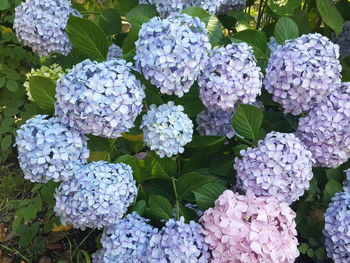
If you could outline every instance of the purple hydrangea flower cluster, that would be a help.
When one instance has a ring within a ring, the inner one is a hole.
[[[113,44],[109,47],[107,55],[107,60],[109,60],[118,59],[121,55],[122,57],[122,51],[120,47],[114,44]]]
[[[309,187],[309,183],[313,176],[312,169],[313,161],[311,153],[294,134],[271,132],[266,136],[264,140],[259,141],[257,148],[250,148],[241,151],[242,159],[236,158],[234,167],[237,172],[237,186],[244,191],[250,190],[257,196],[268,196],[273,197],[282,202],[286,202],[290,204],[299,199]]]
[[[144,219],[135,212],[133,212],[117,223],[106,228],[103,233],[101,241],[103,249],[101,253],[102,255],[102,259],[101,263],[105,262],[106,263],[114,262],[123,263],[149,263],[147,255],[151,237],[159,231],[147,223],[148,220]]]
[[[209,54],[209,60],[198,80],[198,83],[200,87],[200,97],[205,106],[212,111],[220,109],[224,111],[233,112],[237,103],[240,102],[247,104],[255,102],[256,98],[261,92],[263,75],[262,75],[260,67],[257,66],[255,58],[253,54],[252,48],[245,43],[236,43],[234,44],[230,44],[225,47],[215,47]]]
[[[221,0],[221,1],[220,6],[217,2],[220,2],[220,1],[202,0],[202,7],[207,10],[212,14],[217,14],[215,13],[221,14],[226,13],[231,10],[243,10],[246,6],[246,0]]]
[[[323,232],[325,239],[325,247],[327,252],[327,256],[331,258],[334,263],[346,263],[350,261],[350,235],[349,237],[350,229],[350,192],[340,192],[333,197],[331,202],[325,214],[325,226]]]
[[[205,263],[209,262],[210,256],[208,249],[208,245],[204,242],[203,229],[200,224],[190,220],[189,224],[184,223],[184,219],[183,217],[178,221],[170,219],[158,234],[153,235],[150,241],[150,249],[148,258],[150,263],[187,263],[192,262],[201,263]]]
[[[39,115],[29,120],[17,131],[16,144],[18,147],[18,157],[20,166],[24,173],[24,177],[30,181],[44,183],[50,180],[58,182],[68,180],[73,176],[76,166],[86,163],[89,156],[89,152],[87,148],[87,138],[78,132],[69,128],[64,125],[56,118],[49,118],[44,115]]]
[[[142,110],[143,106],[142,100],[145,98],[144,87],[141,83],[132,73],[132,64],[121,59],[99,63],[86,60],[78,64],[67,74],[57,82],[57,94],[56,113],[63,123],[85,134],[90,134],[98,136],[113,138],[120,137],[122,132],[127,132],[130,128],[134,127],[134,122],[136,118]]]
[[[193,128],[193,124],[190,118],[184,113],[184,109],[182,105],[177,106],[171,101],[166,104],[161,105],[158,107],[155,105],[151,105],[146,115],[143,115],[141,129],[143,129],[144,137],[144,142],[162,158],[165,156],[170,157],[179,153],[183,153],[184,149],[183,146],[190,142],[192,140]]]
[[[214,111],[210,111],[207,109],[198,114],[196,120],[198,125],[197,129],[200,135],[205,136],[225,136],[230,139],[236,134],[232,126],[232,113],[227,112],[220,110]]]
[[[156,17],[149,22],[143,24],[139,34],[139,39],[136,43],[136,55],[135,59],[137,68],[152,84],[159,88],[161,92],[170,95],[174,94],[180,97],[189,91],[190,88],[197,79],[208,59],[207,53],[211,47],[205,27],[205,24],[196,17],[194,18],[187,15],[175,15],[163,20]]]
[[[335,43],[339,45],[340,49],[340,59],[350,56],[350,21],[348,21],[344,23],[342,32],[341,33],[338,37],[333,39]]]
[[[197,0],[155,0],[156,7],[160,17],[166,17],[172,14],[178,13],[187,8],[191,6],[195,6],[196,5],[195,3],[199,1]]]
[[[61,217],[61,223],[71,223],[75,228],[95,227],[99,228],[109,226],[116,223],[122,218],[128,207],[133,201],[137,193],[136,183],[133,178],[131,166],[121,163],[107,163],[103,161],[89,163],[76,170],[74,178],[61,184],[56,193],[56,205],[54,209],[57,215]]]
[[[310,111],[307,116],[299,119],[299,126],[296,134],[312,153],[313,157],[316,161],[316,166],[335,168],[347,161],[350,157],[350,82],[346,83],[343,83],[340,89],[330,95]]]
[[[319,103],[329,94],[339,87],[341,80],[341,72],[342,68],[339,61],[339,46],[331,42],[328,38],[317,33],[315,34],[308,34],[292,40],[287,41],[285,45],[278,46],[275,51],[271,54],[266,72],[265,85],[267,91],[273,95],[273,100],[282,105],[286,113],[290,113],[296,115],[309,110],[314,106]]]
[[[80,14],[75,10],[71,8],[71,2],[68,0],[27,0],[20,4],[15,10],[15,16],[13,28],[16,32],[18,38],[27,46],[40,56],[46,56],[55,53],[66,55],[71,51],[72,47],[66,31],[67,22],[70,15],[80,16]]]

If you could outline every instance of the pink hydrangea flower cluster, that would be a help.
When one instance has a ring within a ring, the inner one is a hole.
[[[215,207],[207,210],[201,219],[204,229],[205,240],[209,245],[213,255],[212,263],[234,263],[241,262],[258,263],[262,262],[267,263],[286,263],[293,262],[299,256],[296,226],[294,219],[296,215],[294,211],[290,209],[287,203],[280,203],[276,199],[269,197],[256,197],[250,192],[245,195],[240,195],[227,189],[215,202]]]

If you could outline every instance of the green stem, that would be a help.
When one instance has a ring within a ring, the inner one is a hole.
[[[263,12],[266,6],[267,2],[267,0],[264,3],[264,0],[261,0],[259,7],[258,17],[257,22],[256,29],[259,29],[263,15]]]
[[[180,206],[179,199],[176,187],[175,180],[176,180],[173,176],[172,179],[172,184],[175,197],[176,203],[176,219],[179,220],[180,218]]]
[[[12,254],[20,256],[20,257],[28,263],[29,263],[32,261],[30,260],[19,252],[18,250],[14,249],[11,248],[4,245],[0,245],[3,249],[5,249],[11,253]]]
[[[73,256],[76,255],[76,254],[78,251],[80,247],[87,239],[90,235],[94,232],[95,228],[91,230],[88,235],[87,234],[84,238],[78,245],[75,249],[72,254]]]

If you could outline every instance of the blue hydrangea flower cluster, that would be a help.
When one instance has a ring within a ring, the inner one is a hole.
[[[274,52],[280,45],[277,41],[275,37],[270,37],[269,40],[268,44],[268,48],[269,48],[271,52]]]
[[[63,123],[85,134],[90,134],[103,137],[114,138],[120,137],[122,132],[127,132],[130,128],[134,127],[134,122],[136,118],[142,110],[143,106],[142,100],[145,98],[144,87],[141,83],[132,73],[132,64],[121,59],[99,63],[86,60],[78,64],[67,74],[57,82],[57,94],[56,113]]]
[[[335,168],[347,161],[350,157],[350,82],[346,83],[343,83],[340,89],[330,95],[310,111],[307,116],[299,119],[299,126],[296,134],[312,153],[313,157],[316,161],[316,166],[324,167]]]
[[[178,13],[187,8],[191,6],[195,6],[196,5],[195,3],[199,1],[197,0],[155,0],[156,7],[160,17],[164,17],[163,18],[175,13]]]
[[[27,46],[40,56],[46,56],[55,53],[66,55],[71,51],[72,47],[66,31],[67,22],[70,15],[80,16],[80,14],[75,10],[71,8],[71,2],[68,0],[27,0],[20,4],[15,10],[15,16],[13,28],[16,32],[18,39],[22,41]]]
[[[246,5],[246,0],[222,0],[222,1],[221,5],[219,5],[215,2],[220,2],[218,1],[204,0],[204,3],[207,3],[207,5],[202,4],[203,7],[203,8],[208,10],[210,14],[217,14],[215,13],[221,14],[226,13],[231,10],[241,10],[245,9]],[[215,7],[216,5],[216,10],[212,7]],[[203,0],[202,1],[203,4]]]
[[[265,85],[267,91],[273,95],[273,100],[283,106],[285,113],[289,113],[296,115],[309,110],[314,106],[319,103],[329,94],[335,90],[340,86],[342,68],[339,61],[339,46],[331,42],[328,38],[317,33],[315,34],[308,34],[292,40],[287,41],[285,45],[278,46],[275,51],[271,54],[266,72]]]
[[[132,213],[128,215],[116,224],[108,227],[104,230],[101,241],[103,249],[101,253],[102,255],[102,259],[101,263],[108,263],[112,262],[125,263],[149,263],[147,255],[151,237],[159,231],[148,224],[146,219],[141,217],[135,212]]]
[[[334,36],[333,41],[340,46],[340,59],[350,56],[350,21],[348,21],[344,23],[342,32],[341,33],[336,39]]]
[[[104,263],[103,260],[103,254],[105,253],[105,249],[101,249],[99,250],[93,254],[92,254],[91,258],[93,263]]]
[[[18,148],[18,157],[20,166],[23,170],[25,179],[35,182],[46,183],[49,179],[58,182],[68,180],[74,175],[74,169],[78,166],[87,162],[89,156],[89,152],[87,148],[87,138],[78,132],[69,128],[64,125],[56,118],[49,118],[44,115],[39,115],[29,120],[17,131],[16,144]]]
[[[226,111],[233,112],[237,103],[240,102],[246,104],[255,102],[256,98],[261,92],[263,75],[262,75],[260,67],[257,66],[255,58],[253,54],[252,48],[245,43],[236,43],[228,45],[225,47],[216,47],[209,53],[209,60],[198,80],[198,83],[200,87],[200,97],[205,106],[210,110],[214,111],[219,109]]]
[[[131,166],[121,163],[107,163],[103,161],[88,163],[90,164],[82,166],[75,171],[74,178],[61,184],[55,195],[56,199],[56,204],[54,209],[57,215],[60,216],[62,223],[71,223],[75,228],[95,227],[100,228],[112,225],[119,221],[123,216],[129,206],[133,201],[136,196],[137,192],[136,184],[133,178]]]
[[[193,128],[193,124],[190,118],[184,113],[184,109],[182,105],[177,106],[171,101],[166,104],[161,105],[158,107],[155,105],[151,105],[147,113],[142,117],[141,129],[143,129],[144,137],[144,142],[162,158],[165,156],[170,157],[179,153],[183,153],[184,149],[183,146],[190,142],[192,140]]]
[[[346,263],[350,261],[350,235],[349,237],[350,229],[350,192],[340,192],[333,197],[331,202],[325,214],[325,226],[323,232],[325,239],[325,246],[328,257],[332,259],[334,263]]]
[[[114,44],[113,44],[109,47],[107,55],[107,60],[109,60],[118,59],[121,55],[122,57],[122,51],[120,47]]]
[[[200,135],[205,136],[225,136],[230,139],[236,134],[232,126],[232,114],[221,110],[214,111],[210,111],[207,109],[198,114],[196,120],[198,125],[197,129]]]
[[[294,134],[270,132],[264,140],[259,141],[257,148],[250,148],[241,151],[242,159],[236,158],[234,166],[237,172],[237,186],[246,192],[250,190],[257,196],[271,196],[282,202],[286,202],[290,204],[299,199],[309,187],[309,183],[313,176],[312,169],[313,161],[312,154],[301,142]]]
[[[205,263],[209,262],[210,256],[207,245],[204,240],[203,229],[201,225],[191,220],[188,224],[184,223],[183,217],[178,221],[170,219],[158,234],[153,235],[150,241],[149,263],[187,263],[192,262],[201,263]]]
[[[190,88],[197,79],[208,59],[207,54],[211,47],[205,27],[205,24],[196,17],[194,18],[187,15],[175,15],[163,20],[156,17],[149,22],[143,24],[139,34],[139,39],[136,43],[136,55],[135,59],[137,68],[152,84],[159,88],[161,92],[170,95],[174,94],[180,97],[189,91]]]

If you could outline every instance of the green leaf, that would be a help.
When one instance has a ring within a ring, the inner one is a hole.
[[[111,35],[120,33],[122,28],[121,18],[119,14],[115,9],[111,8],[102,11],[100,15],[99,24],[100,26],[107,35]]]
[[[233,168],[234,160],[234,156],[230,155],[222,155],[224,156],[220,156],[214,159],[210,166],[210,172],[216,175],[221,176],[232,176],[233,174]]]
[[[267,2],[270,9],[275,13],[281,16],[294,14],[293,13],[293,11],[299,4],[300,6],[300,1],[298,0],[268,0],[268,2]]]
[[[52,113],[54,110],[54,105],[56,101],[55,95],[56,91],[55,90],[56,86],[54,82],[50,79],[44,77],[38,76],[34,76],[36,77],[31,77],[29,81],[29,89],[34,102],[38,105],[38,107],[45,110],[50,110]]]
[[[155,6],[151,5],[141,4],[136,6],[127,13],[126,18],[128,21],[132,21],[132,19],[134,19],[140,16],[151,18],[152,18],[158,15]]]
[[[212,136],[202,136],[194,135],[191,142],[190,143],[186,145],[186,147],[191,148],[206,148],[213,147],[218,145],[222,146],[226,140],[226,137]]]
[[[105,151],[107,152],[110,151],[110,144],[108,139],[106,138],[90,135],[88,137],[88,149],[92,151],[102,152]]]
[[[128,33],[123,43],[122,50],[123,48],[123,54],[127,54],[131,53],[135,51],[135,43],[138,39],[138,35],[141,28],[142,24],[147,22],[151,19],[150,18],[142,16],[138,16],[140,17],[135,17],[131,22],[131,29]]]
[[[231,17],[235,18],[236,21],[240,21],[249,22],[255,19],[254,18],[254,17],[249,14],[242,11],[238,11],[232,10],[228,12],[227,15]]]
[[[6,78],[5,77],[1,77],[0,80],[0,88],[1,88],[5,85],[6,81]]]
[[[118,11],[121,15],[125,15],[133,8],[138,4],[139,0],[118,0],[115,2],[115,6]]]
[[[146,204],[145,200],[141,200],[137,202],[133,205],[133,211],[137,212],[140,216],[142,216],[145,210],[147,205]]]
[[[198,217],[196,213],[193,209],[187,207],[181,206],[180,207],[180,215],[184,217],[185,218],[185,222],[188,223],[189,221],[198,219]]]
[[[197,85],[193,85],[195,86],[191,87],[190,91],[183,96],[184,97],[174,99],[175,104],[184,106],[184,111],[190,118],[194,118],[205,108],[202,102],[199,97],[199,88]],[[159,89],[157,89],[158,91],[159,93]]]
[[[9,146],[10,147],[12,143],[12,135],[7,135],[1,139],[1,150],[5,151],[8,150]]]
[[[226,187],[221,184],[217,183],[211,183],[202,186],[194,191],[193,192],[195,196],[196,202],[199,208],[204,211],[211,207],[213,207],[215,201],[226,189]]]
[[[141,182],[142,182],[146,179],[145,176],[148,176],[141,171],[140,162],[143,162],[135,157],[128,154],[120,156],[116,159],[116,163],[124,163],[131,166],[131,167],[133,171],[133,175],[135,180],[140,183]]]
[[[211,16],[207,11],[199,7],[188,7],[181,12],[184,14],[186,14],[193,17],[197,17],[201,19],[201,20]]]
[[[206,24],[206,28],[208,33],[209,39],[211,44],[215,45],[219,43],[220,43],[221,40],[223,35],[222,30],[222,25],[217,16],[213,15],[206,19],[205,18]]]
[[[328,204],[328,203],[334,195],[342,190],[342,185],[338,182],[332,179],[330,180],[329,180],[325,187],[323,194],[324,196],[323,201]]]
[[[238,42],[244,42],[251,46],[253,48],[255,56],[258,58],[267,58],[267,42],[265,34],[263,32],[256,30],[245,30],[243,31],[238,32],[232,36],[234,37],[230,39],[232,40],[232,41],[237,43]]]
[[[177,166],[176,161],[170,158],[160,158],[157,160],[158,159],[153,160],[152,165],[151,173],[154,178],[164,179],[168,179],[170,177],[175,175],[177,170]]]
[[[12,80],[8,79],[10,80],[7,80],[6,84],[6,88],[12,92],[16,92],[18,89],[18,83],[16,81]]]
[[[263,116],[262,112],[256,107],[250,105],[240,104],[237,108],[233,116],[232,121],[233,127],[236,132],[240,135],[247,139],[257,142],[261,137],[261,127]]]
[[[6,10],[8,8],[9,4],[8,0],[1,0],[0,3],[0,10]]]
[[[316,0],[317,7],[324,22],[326,24],[335,31],[335,32],[338,36],[341,32],[344,21],[340,13],[331,0]]]
[[[181,175],[177,181],[176,184],[177,191],[180,198],[185,197],[193,191],[197,189],[201,186],[208,183],[213,181],[212,177],[198,175],[200,174],[196,172],[192,172]]]
[[[100,61],[104,61],[106,58],[108,50],[110,43],[107,38],[105,33],[93,22],[87,19],[71,16],[68,21],[67,26],[67,32],[74,47],[82,53],[87,55],[91,58]]]
[[[299,37],[299,30],[297,25],[292,19],[285,17],[283,17],[279,19],[275,27],[274,36],[275,34],[276,39],[280,44],[284,44],[285,41],[291,39]]]
[[[168,220],[173,217],[172,212],[172,206],[168,200],[162,196],[150,195],[148,202],[150,208],[154,216],[155,216],[160,219]]]

